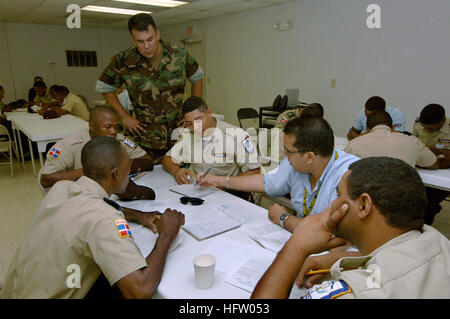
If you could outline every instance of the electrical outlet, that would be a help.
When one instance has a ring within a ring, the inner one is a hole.
[[[337,87],[336,86],[336,80],[337,79],[333,78],[331,80],[331,88]]]

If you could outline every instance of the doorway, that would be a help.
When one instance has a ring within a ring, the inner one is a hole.
[[[184,44],[185,49],[192,55],[197,62],[205,73],[205,77],[203,79],[203,100],[207,101],[206,100],[206,80],[205,59],[205,55],[204,42],[202,38],[195,39],[184,39],[180,41]],[[185,87],[185,97],[186,99],[191,96],[191,84],[188,80]]]

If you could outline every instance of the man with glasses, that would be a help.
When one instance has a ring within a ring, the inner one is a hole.
[[[336,188],[351,163],[360,159],[356,157],[334,148],[334,135],[331,127],[327,121],[318,117],[299,117],[288,122],[284,129],[284,148],[286,157],[276,170],[265,175],[240,176],[232,178],[207,174],[201,181],[201,186],[219,186],[247,192],[264,192],[273,197],[281,196],[290,193],[293,206],[298,216],[290,215],[285,207],[275,204],[269,208],[269,218],[273,223],[278,224],[292,232],[301,219],[299,218],[322,212],[337,196]],[[198,182],[203,174],[201,173],[197,175]]]

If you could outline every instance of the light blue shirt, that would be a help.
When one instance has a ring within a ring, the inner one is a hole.
[[[294,208],[297,212],[298,216],[303,217],[303,204],[305,187],[307,192],[306,205],[306,209],[308,210],[313,201],[316,194],[318,193],[315,204],[309,215],[321,213],[326,208],[338,197],[336,189],[342,177],[346,172],[350,164],[360,159],[356,156],[348,154],[343,151],[335,149],[331,157],[329,162],[316,185],[313,191],[309,180],[310,174],[297,172],[296,173],[286,157],[276,170],[268,174],[264,175],[265,192],[272,197],[277,197],[290,193],[292,203]],[[335,161],[335,155],[337,151],[338,157]]]
[[[394,128],[395,131],[399,131],[401,132],[405,131],[406,127],[406,121],[403,112],[399,109],[394,107],[386,106],[385,110],[391,117],[393,122]],[[367,128],[366,121],[367,123],[367,118],[365,114],[365,109],[363,108],[359,113],[357,118],[353,126],[356,129],[362,133],[363,133],[367,132]]]

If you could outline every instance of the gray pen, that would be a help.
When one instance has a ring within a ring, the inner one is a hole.
[[[205,174],[200,177],[199,184],[203,178],[208,174],[211,169],[211,167],[210,167],[206,170]]]

